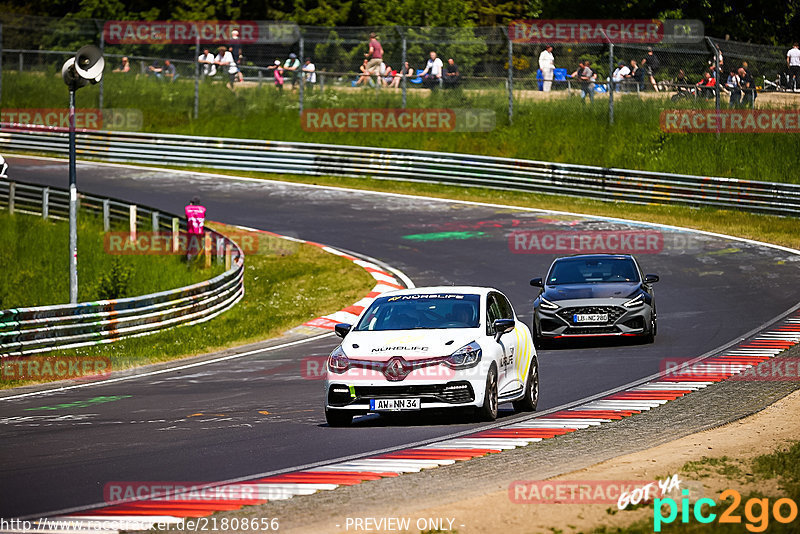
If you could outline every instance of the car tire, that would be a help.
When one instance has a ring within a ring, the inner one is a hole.
[[[538,359],[534,357],[529,368],[528,377],[525,384],[525,395],[522,399],[512,402],[515,412],[527,412],[536,411],[538,403],[539,391]]]
[[[647,333],[644,336],[644,342],[648,344],[654,343],[657,332],[657,321],[655,316],[651,316],[650,326]]]
[[[496,367],[493,365],[490,369],[487,375],[483,405],[477,410],[477,419],[484,422],[490,422],[496,420],[498,412],[498,384]]]
[[[326,421],[330,427],[347,427],[352,423],[353,413],[345,410],[326,409],[325,411]]]

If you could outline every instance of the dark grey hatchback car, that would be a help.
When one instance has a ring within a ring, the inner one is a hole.
[[[539,347],[549,340],[606,336],[636,336],[649,343],[653,343],[657,330],[657,316],[653,284],[660,278],[653,274],[643,275],[638,263],[632,255],[604,254],[591,254],[557,258],[552,264],[545,279],[535,278],[530,281],[531,285],[542,289],[534,301],[533,319],[531,331],[535,342]]]

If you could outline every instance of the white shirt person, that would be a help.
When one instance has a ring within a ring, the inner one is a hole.
[[[544,50],[540,53],[538,61],[539,65],[539,68],[542,72],[544,82],[543,83],[543,91],[548,92],[551,90],[552,81],[555,68],[554,63],[554,57],[552,53],[553,48],[551,45],[547,45]]]

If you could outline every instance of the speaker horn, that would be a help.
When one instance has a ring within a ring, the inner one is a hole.
[[[102,56],[102,52],[98,47],[91,45],[87,45],[80,48],[75,56],[74,67],[77,74],[81,77],[93,83],[98,83],[102,77],[105,62]]]

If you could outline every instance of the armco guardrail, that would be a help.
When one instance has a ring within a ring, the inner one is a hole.
[[[209,280],[189,286],[144,296],[71,304],[0,310],[0,356],[28,355],[57,349],[74,348],[111,342],[124,338],[146,335],[176,326],[194,324],[208,320],[233,307],[243,296],[244,254],[237,244],[218,232],[208,229],[212,244],[212,252],[220,262],[229,253],[231,267],[225,272]],[[2,180],[0,184],[0,207],[13,212],[20,212],[54,218],[66,218],[68,213],[68,194],[66,190]],[[115,220],[130,222],[132,210],[128,203],[82,194],[79,198],[80,212],[102,213],[105,227]],[[179,218],[137,205],[134,214],[137,227],[170,232],[177,229]]]
[[[82,131],[78,136],[78,148],[82,157],[108,161],[268,172],[273,173],[346,176],[443,183],[457,185],[587,197],[601,200],[719,207],[790,216],[800,216],[800,185],[628,170],[475,155],[366,147],[157,134],[96,131]],[[67,132],[42,129],[24,129],[4,127],[0,132],[0,149],[29,151],[52,154],[67,154]]]

